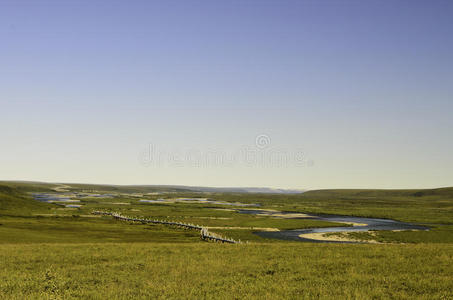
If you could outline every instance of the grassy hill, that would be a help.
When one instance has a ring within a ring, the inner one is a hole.
[[[47,210],[52,206],[49,204],[40,202],[33,200],[31,196],[27,194],[27,191],[35,191],[35,187],[31,186],[18,186],[15,184],[10,184],[6,185],[0,183],[0,215],[29,215],[34,211],[40,211]],[[38,187],[37,190],[43,190],[43,187]]]
[[[0,181],[0,185],[11,187],[21,191],[36,192],[41,192],[52,191],[52,188],[68,185],[67,189],[70,191],[95,190],[101,192],[110,192],[133,193],[167,192],[193,192],[193,189],[188,189],[170,186],[162,186],[140,185],[114,185],[100,184],[62,183],[26,182],[28,181]]]
[[[437,196],[442,197],[453,198],[453,187],[445,187],[447,188],[425,189],[396,189],[392,190],[380,189],[334,189],[318,190],[308,191],[304,193],[304,197],[315,197],[320,198],[333,197],[337,198],[346,197],[360,197],[374,199],[372,198],[403,197],[409,198],[414,197],[435,197]]]

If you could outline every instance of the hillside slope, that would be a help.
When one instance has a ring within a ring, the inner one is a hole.
[[[0,184],[0,215],[29,215],[32,211],[49,209],[50,205],[49,204],[36,201],[26,192],[27,188],[21,187],[23,188],[15,187],[14,185],[10,185]]]

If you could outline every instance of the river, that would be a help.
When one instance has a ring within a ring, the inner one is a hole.
[[[335,215],[327,214],[308,214],[289,212],[254,210],[247,210],[238,210],[239,213],[280,217],[294,219],[305,219],[318,220],[348,224],[352,224],[353,226],[319,228],[287,230],[281,231],[262,231],[254,232],[255,234],[265,238],[271,238],[283,240],[294,240],[304,242],[343,243],[355,243],[352,241],[330,241],[323,239],[311,238],[307,238],[307,236],[313,236],[317,233],[350,232],[360,232],[374,230],[429,230],[429,228],[425,226],[413,224],[387,219],[370,218]]]

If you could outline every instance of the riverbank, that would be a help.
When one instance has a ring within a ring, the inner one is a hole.
[[[374,240],[363,240],[357,239],[347,236],[347,232],[338,232],[331,234],[327,233],[323,233],[317,232],[319,233],[312,233],[300,234],[299,237],[303,239],[310,240],[318,241],[333,242],[338,242],[359,243],[368,243],[377,244],[380,243]]]
[[[364,240],[348,236],[347,233],[357,232],[394,231],[425,230],[429,230],[429,227],[415,224],[406,223],[388,219],[369,218],[326,214],[319,215],[289,212],[285,212],[274,210],[268,210],[265,214],[270,217],[278,218],[297,219],[307,219],[341,223],[350,226],[346,227],[335,227],[287,230],[275,232],[256,232],[256,234],[262,237],[279,239],[284,240],[292,240],[304,242],[308,242],[312,241],[319,242],[327,242],[331,243],[335,242],[344,243],[359,242],[378,243],[371,238]],[[241,209],[239,213],[256,215],[259,216],[263,215],[262,210],[252,209],[251,210]]]

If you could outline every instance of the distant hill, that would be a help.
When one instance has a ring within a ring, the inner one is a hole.
[[[278,189],[262,187],[203,187],[197,186],[193,187],[189,186],[171,186],[171,187],[183,189],[192,191],[197,192],[208,192],[231,193],[257,193],[280,194],[295,194],[304,192],[304,190],[292,189]]]
[[[330,197],[362,197],[366,198],[387,197],[419,197],[440,196],[444,197],[453,198],[453,187],[444,187],[446,188],[424,189],[393,189],[389,190],[383,189],[332,189],[307,191],[304,194],[305,197],[321,198]]]
[[[255,193],[278,194],[296,194],[304,192],[304,190],[290,189],[278,189],[262,187],[210,187],[194,186],[172,185],[125,185],[91,184],[69,183],[48,183],[24,181],[0,181],[1,184],[19,189],[25,191],[40,191],[49,190],[60,185],[68,185],[70,190],[78,190],[82,189],[87,190],[95,190],[107,192],[121,192],[125,193],[129,192],[134,193],[159,192],[199,192],[222,193]]]
[[[303,194],[304,197],[322,198],[329,197],[362,197],[366,198],[385,197],[427,197],[432,196],[453,197],[453,187],[438,188],[432,189],[335,189],[313,190],[291,189],[280,189],[261,187],[211,187],[195,186],[173,185],[123,185],[64,183],[50,183],[23,181],[0,181],[0,187],[13,189],[10,191],[23,192],[41,192],[52,191],[56,187],[67,185],[69,190],[95,190],[105,192],[134,193],[167,192],[182,193],[186,192],[229,193],[247,193],[270,194]]]

